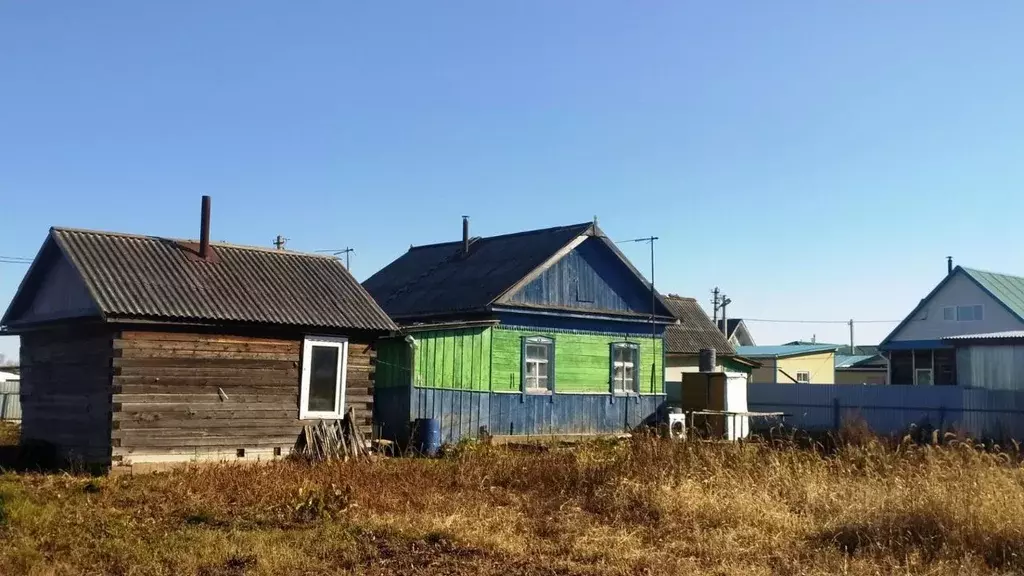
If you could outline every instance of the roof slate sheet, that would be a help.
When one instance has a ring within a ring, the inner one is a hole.
[[[81,275],[98,307],[106,318],[179,321],[232,322],[342,329],[392,331],[398,328],[337,259],[326,256],[217,243],[211,245],[216,258],[210,261],[199,259],[186,241],[149,236],[54,228],[49,235]]]
[[[734,355],[736,352],[719,329],[714,324],[695,299],[671,295],[664,298],[674,315],[680,320],[680,324],[667,326],[665,334],[665,352],[672,354],[698,354],[701,349],[710,348],[715,350],[718,355]]]

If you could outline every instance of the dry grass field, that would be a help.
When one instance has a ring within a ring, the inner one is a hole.
[[[221,465],[131,477],[104,477],[8,472],[0,477],[0,573],[33,575],[126,574],[141,575],[454,574],[1008,574],[1024,572],[1024,472],[1016,458],[960,445],[941,447],[848,445],[828,454],[789,445],[684,443],[639,438],[617,443],[592,443],[543,451],[469,445],[442,459],[393,459],[343,464],[281,463],[261,466]]]

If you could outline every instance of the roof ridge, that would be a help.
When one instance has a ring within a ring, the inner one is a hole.
[[[960,266],[964,271],[970,273],[974,272],[993,275],[1009,277],[1024,280],[1024,276],[999,272],[964,266]]]
[[[198,239],[176,238],[144,234],[138,234],[69,227],[56,227],[51,227],[51,232],[69,232],[75,234],[90,234],[103,236],[151,240],[168,241],[180,243],[199,243]],[[291,250],[283,250],[274,248],[219,241],[211,241],[210,245],[214,247],[233,248],[249,251],[258,251],[281,255],[322,258],[337,260],[333,255]]]
[[[545,228],[481,237],[473,237],[473,243],[496,239],[500,239],[512,237],[570,229],[575,228],[586,228],[593,224],[593,222],[587,222],[574,224],[554,226]],[[457,245],[462,243],[462,240],[450,241],[411,246],[409,250],[414,250],[428,248],[433,248],[448,245]]]

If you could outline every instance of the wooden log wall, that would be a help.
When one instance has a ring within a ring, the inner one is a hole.
[[[143,331],[121,331],[113,341],[113,458],[115,462],[165,462],[195,459],[269,458],[289,454],[305,421],[298,420],[302,338],[280,339],[247,336]],[[346,406],[354,407],[365,434],[371,431],[373,351],[369,344],[349,342]]]
[[[83,326],[50,329],[22,334],[20,351],[22,419],[22,443],[44,442],[56,449],[57,465],[62,460],[77,463],[109,465],[111,456],[111,330],[101,326]]]

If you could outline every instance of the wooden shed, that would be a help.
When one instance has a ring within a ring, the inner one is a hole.
[[[203,234],[200,243],[156,237],[53,227],[0,323],[4,333],[21,336],[22,441],[50,447],[59,460],[114,467],[211,459],[269,459],[289,453],[304,422],[338,418],[351,406],[367,433],[371,428],[375,340],[397,328],[338,260],[334,257],[208,242],[208,201],[204,200]]]

